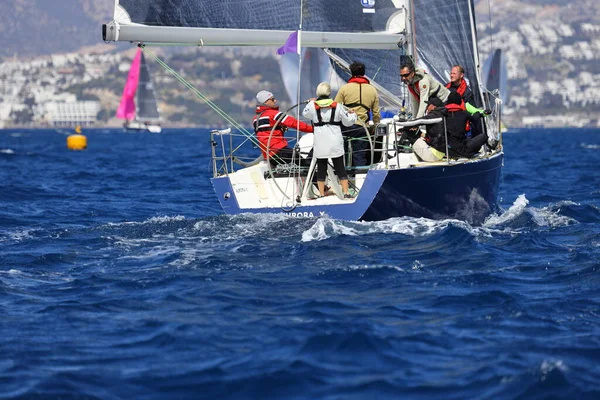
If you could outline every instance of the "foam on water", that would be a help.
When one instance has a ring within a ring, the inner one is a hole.
[[[14,231],[0,232],[0,242],[9,241],[13,241],[18,242],[29,239],[33,238],[33,233],[36,232],[36,229],[18,229]]]
[[[427,236],[435,234],[451,225],[459,226],[469,230],[470,226],[466,222],[455,220],[432,220],[424,218],[402,217],[380,221],[368,222],[338,221],[327,218],[318,218],[311,227],[302,233],[301,241],[305,242],[326,240],[330,238],[344,235],[349,236],[368,235],[380,233],[393,233],[416,237]]]
[[[558,370],[562,372],[567,372],[569,369],[566,364],[561,360],[552,359],[548,360],[543,360],[540,366],[539,370],[541,374],[541,379],[542,381],[546,379],[549,373],[555,370]]]
[[[500,215],[493,214],[487,218],[483,225],[485,227],[491,227],[503,224],[514,219],[522,214],[529,203],[527,199],[524,194],[518,195],[518,197],[508,210],[507,210]]]
[[[170,222],[175,221],[182,221],[186,219],[184,216],[179,215],[177,216],[160,216],[152,217],[141,222],[135,221],[114,222],[110,222],[105,225],[111,227],[128,226],[144,225],[153,224],[161,224]]]
[[[571,218],[566,216],[560,215],[560,207],[548,206],[549,207],[537,208],[533,207],[529,209],[535,223],[539,226],[549,226],[554,228],[564,226],[572,225],[577,223],[577,221]]]
[[[581,145],[580,146],[585,149],[589,149],[594,150],[600,149],[600,144],[591,144],[581,143]]]
[[[547,226],[556,227],[565,226],[577,223],[574,219],[566,216],[560,215],[561,207],[580,205],[571,201],[562,201],[556,204],[540,208],[528,207],[529,201],[524,194],[520,194],[508,209],[500,214],[493,214],[488,217],[482,226],[472,226],[464,221],[450,219],[444,220],[433,220],[421,218],[404,217],[372,222],[353,222],[332,220],[327,218],[320,218],[307,230],[303,232],[301,241],[305,242],[325,240],[334,237],[344,235],[350,236],[367,235],[377,233],[396,233],[414,237],[418,237],[434,235],[451,226],[463,229],[474,236],[491,237],[496,233],[509,234],[518,234],[521,228],[503,226],[526,214],[530,215],[534,223],[538,226]]]

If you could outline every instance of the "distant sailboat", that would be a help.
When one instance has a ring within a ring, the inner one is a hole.
[[[143,52],[138,49],[131,65],[123,92],[120,104],[117,110],[116,118],[125,119],[124,128],[128,130],[148,131],[155,133],[160,133],[162,129],[159,123],[160,118],[153,85]]]
[[[483,70],[484,85],[489,93],[501,100],[503,104],[507,104],[508,98],[507,67],[502,49],[497,49],[484,61]],[[503,123],[501,123],[502,131],[505,132],[507,128]]]

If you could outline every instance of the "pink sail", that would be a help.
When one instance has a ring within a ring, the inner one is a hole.
[[[128,75],[127,81],[124,88],[120,104],[117,110],[116,117],[118,118],[130,120],[134,118],[136,112],[135,99],[139,78],[140,71],[141,49],[138,49],[136,54],[132,62]]]

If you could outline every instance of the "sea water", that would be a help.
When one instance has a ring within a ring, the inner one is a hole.
[[[209,138],[207,130],[165,130],[160,134],[127,134],[119,130],[87,130],[88,150],[76,152],[66,149],[66,130],[0,130],[0,398],[181,399],[526,399],[600,399],[600,130],[512,130],[504,135],[505,159],[499,198],[501,211],[477,227],[455,220],[396,218],[378,222],[345,222],[322,218],[294,218],[282,215],[223,215],[208,179],[212,176]]]

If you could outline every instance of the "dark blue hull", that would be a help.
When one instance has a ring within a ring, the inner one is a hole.
[[[503,161],[503,152],[491,158],[483,159],[479,161],[445,167],[426,167],[392,170],[388,171],[385,179],[375,198],[361,219],[369,221],[405,216],[422,217],[433,219],[453,218],[477,224],[482,223],[486,217],[497,209],[497,199]]]

